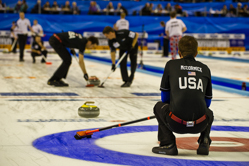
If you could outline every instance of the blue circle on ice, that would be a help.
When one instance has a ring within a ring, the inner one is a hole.
[[[84,138],[80,140],[76,140],[74,137],[77,131],[72,131],[57,133],[45,136],[37,139],[33,142],[33,146],[38,149],[42,151],[56,155],[77,159],[97,162],[113,164],[140,166],[157,165],[162,165],[167,163],[167,165],[230,165],[249,165],[249,162],[235,161],[216,161],[194,160],[167,158],[157,157],[132,154],[114,151],[102,148],[96,145],[95,142],[98,139],[113,135],[130,133],[141,132],[149,132],[158,130],[158,126],[128,126],[130,127],[113,128],[115,129],[106,130],[93,134],[91,138]],[[249,127],[227,126],[212,126],[212,130],[219,131],[249,132]]]

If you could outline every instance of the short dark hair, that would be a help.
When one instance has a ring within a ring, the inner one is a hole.
[[[99,45],[99,43],[98,38],[94,37],[95,36],[91,36],[86,40],[91,41],[92,44],[96,44]]]
[[[120,14],[121,18],[125,18],[126,14],[124,13],[122,13]]]
[[[109,26],[106,26],[103,31],[103,34],[109,34],[111,32],[115,32],[113,28]]]
[[[165,22],[163,21],[161,21],[160,24],[161,25],[165,26]]]
[[[170,13],[170,17],[172,18],[176,17],[176,13],[177,12],[173,11],[171,12]]]
[[[195,56],[197,52],[198,47],[198,43],[197,41],[194,37],[190,36],[185,36],[181,38],[178,45],[179,50],[184,58],[184,56]]]

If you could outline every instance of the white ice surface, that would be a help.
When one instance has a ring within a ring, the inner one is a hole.
[[[111,75],[105,84],[105,88],[86,88],[82,73],[76,61],[73,59],[66,81],[71,86],[64,88],[57,88],[49,86],[46,83],[61,62],[57,55],[50,54],[47,59],[52,62],[52,65],[40,64],[40,57],[37,57],[37,61],[34,65],[29,54],[25,54],[25,62],[22,63],[18,62],[18,54],[0,54],[0,93],[9,92],[71,92],[76,93],[80,96],[61,97],[55,96],[0,96],[0,166],[6,166],[19,165],[23,166],[46,165],[87,165],[91,166],[108,165],[108,164],[84,161],[62,157],[46,153],[38,150],[32,146],[32,142],[36,139],[46,135],[67,131],[91,128],[100,128],[118,123],[110,120],[122,120],[129,121],[153,115],[153,107],[160,98],[159,96],[136,96],[130,93],[160,93],[159,89],[161,78],[157,76],[136,72],[135,79],[130,88],[119,88],[122,83],[119,69]],[[213,90],[213,100],[210,108],[214,111],[215,119],[213,125],[236,126],[249,126],[249,98],[247,97],[216,90]],[[157,145],[157,141],[156,132],[140,133],[126,134],[106,137],[97,141],[97,145],[111,150],[150,156],[165,157],[170,156],[159,156],[152,153],[151,148]],[[179,149],[180,155],[173,158],[184,158],[194,160],[199,160],[203,159],[207,160],[240,161],[249,161],[249,156],[248,152],[233,152],[226,155],[221,152],[211,152],[208,157],[197,156],[195,151]],[[95,103],[100,109],[99,122],[34,122],[40,119],[83,119],[78,114],[78,108],[86,101],[95,101]],[[214,60],[203,60],[210,66],[212,73],[218,76],[221,68],[229,70],[231,77],[246,77],[246,75],[240,75],[233,71],[229,64],[236,66],[243,66],[244,63],[235,63],[223,61],[218,63]],[[110,65],[103,64],[87,60],[85,62],[89,75],[96,75],[100,80],[104,80],[110,69]],[[150,65],[163,67],[167,58],[161,58],[154,54],[155,58],[150,55],[144,57],[144,62]],[[249,138],[248,133],[220,132],[212,131],[210,136],[225,136],[243,138]],[[157,125],[156,119],[135,124],[133,125]],[[79,101],[54,101],[59,99],[76,99]],[[10,101],[19,99],[31,99],[37,101]],[[32,122],[19,122],[27,119],[34,121]],[[52,101],[42,101],[42,99],[55,99]],[[177,135],[176,137],[185,136],[189,135]],[[249,67],[245,66],[247,73]],[[141,136],[145,139],[138,140]],[[133,152],[128,152],[131,147]],[[128,139],[132,135],[132,139]]]

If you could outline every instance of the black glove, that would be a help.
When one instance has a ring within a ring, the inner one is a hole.
[[[115,64],[112,64],[112,66],[111,70],[114,72],[116,68]]]
[[[87,73],[85,75],[84,73],[84,78],[87,82],[89,78]]]

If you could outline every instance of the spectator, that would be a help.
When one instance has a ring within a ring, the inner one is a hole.
[[[99,12],[96,6],[94,1],[91,1],[90,4],[89,10],[88,14],[90,15],[94,14],[92,15],[97,14],[99,13]]]
[[[114,15],[114,7],[112,2],[109,2],[106,8],[106,11],[108,15]]]
[[[71,9],[73,14],[76,15],[80,14],[80,11],[78,7],[77,8],[77,3],[75,2],[72,3],[72,8]]]
[[[0,0],[0,9],[5,8],[5,4],[1,1],[3,0]]]
[[[20,11],[21,12],[27,13],[26,12],[28,8],[28,4],[27,6],[26,0],[22,0],[22,3]]]
[[[152,13],[153,12],[154,4],[152,3],[150,3],[150,12]]]
[[[121,3],[118,3],[116,11],[119,16],[121,13],[125,13],[126,17],[128,14],[127,10],[123,7]]]
[[[70,6],[70,2],[68,1],[66,1],[64,6],[62,7],[65,9],[69,9],[69,11],[71,7]]]
[[[235,17],[236,15],[236,10],[232,4],[230,4],[229,13],[228,12],[227,17]]]
[[[243,14],[242,4],[239,2],[237,5],[237,11],[236,15],[238,16],[242,16]]]
[[[101,9],[99,5],[98,5],[96,1],[93,1],[95,6],[96,6],[98,12],[100,13]]]
[[[172,8],[170,3],[168,3],[165,8],[166,12],[169,13],[172,11]]]
[[[246,17],[249,16],[248,7],[248,6],[249,5],[245,4],[242,9],[243,11],[242,16]]]
[[[48,0],[43,6],[42,11],[43,12],[41,13],[48,14],[51,8],[50,9],[50,4]]]
[[[153,13],[156,15],[160,15],[159,16],[162,14],[163,10],[163,8],[161,4],[158,4],[156,8]]]
[[[37,0],[37,3],[31,11],[31,13],[41,13],[41,0]]]
[[[173,7],[175,7],[176,14],[178,15],[182,15],[183,14],[182,7],[178,4],[177,4]]]
[[[223,5],[223,8],[221,10],[221,14],[222,16],[226,16],[228,14],[228,10],[226,5]]]
[[[52,7],[52,13],[55,14],[59,14],[59,4],[58,6],[57,1],[54,1]]]
[[[21,12],[22,3],[21,0],[18,0],[17,4],[15,5],[14,12],[17,13]]]
[[[64,6],[62,7],[62,11],[65,11],[62,13],[67,14],[71,14],[72,13],[70,7],[71,9],[70,4],[70,2],[68,1],[66,1]]]
[[[52,7],[53,8],[57,10],[59,7],[56,0],[55,2],[54,0]]]
[[[149,5],[148,1],[142,9],[142,13],[141,14],[145,16],[147,15],[151,15],[150,4]]]

